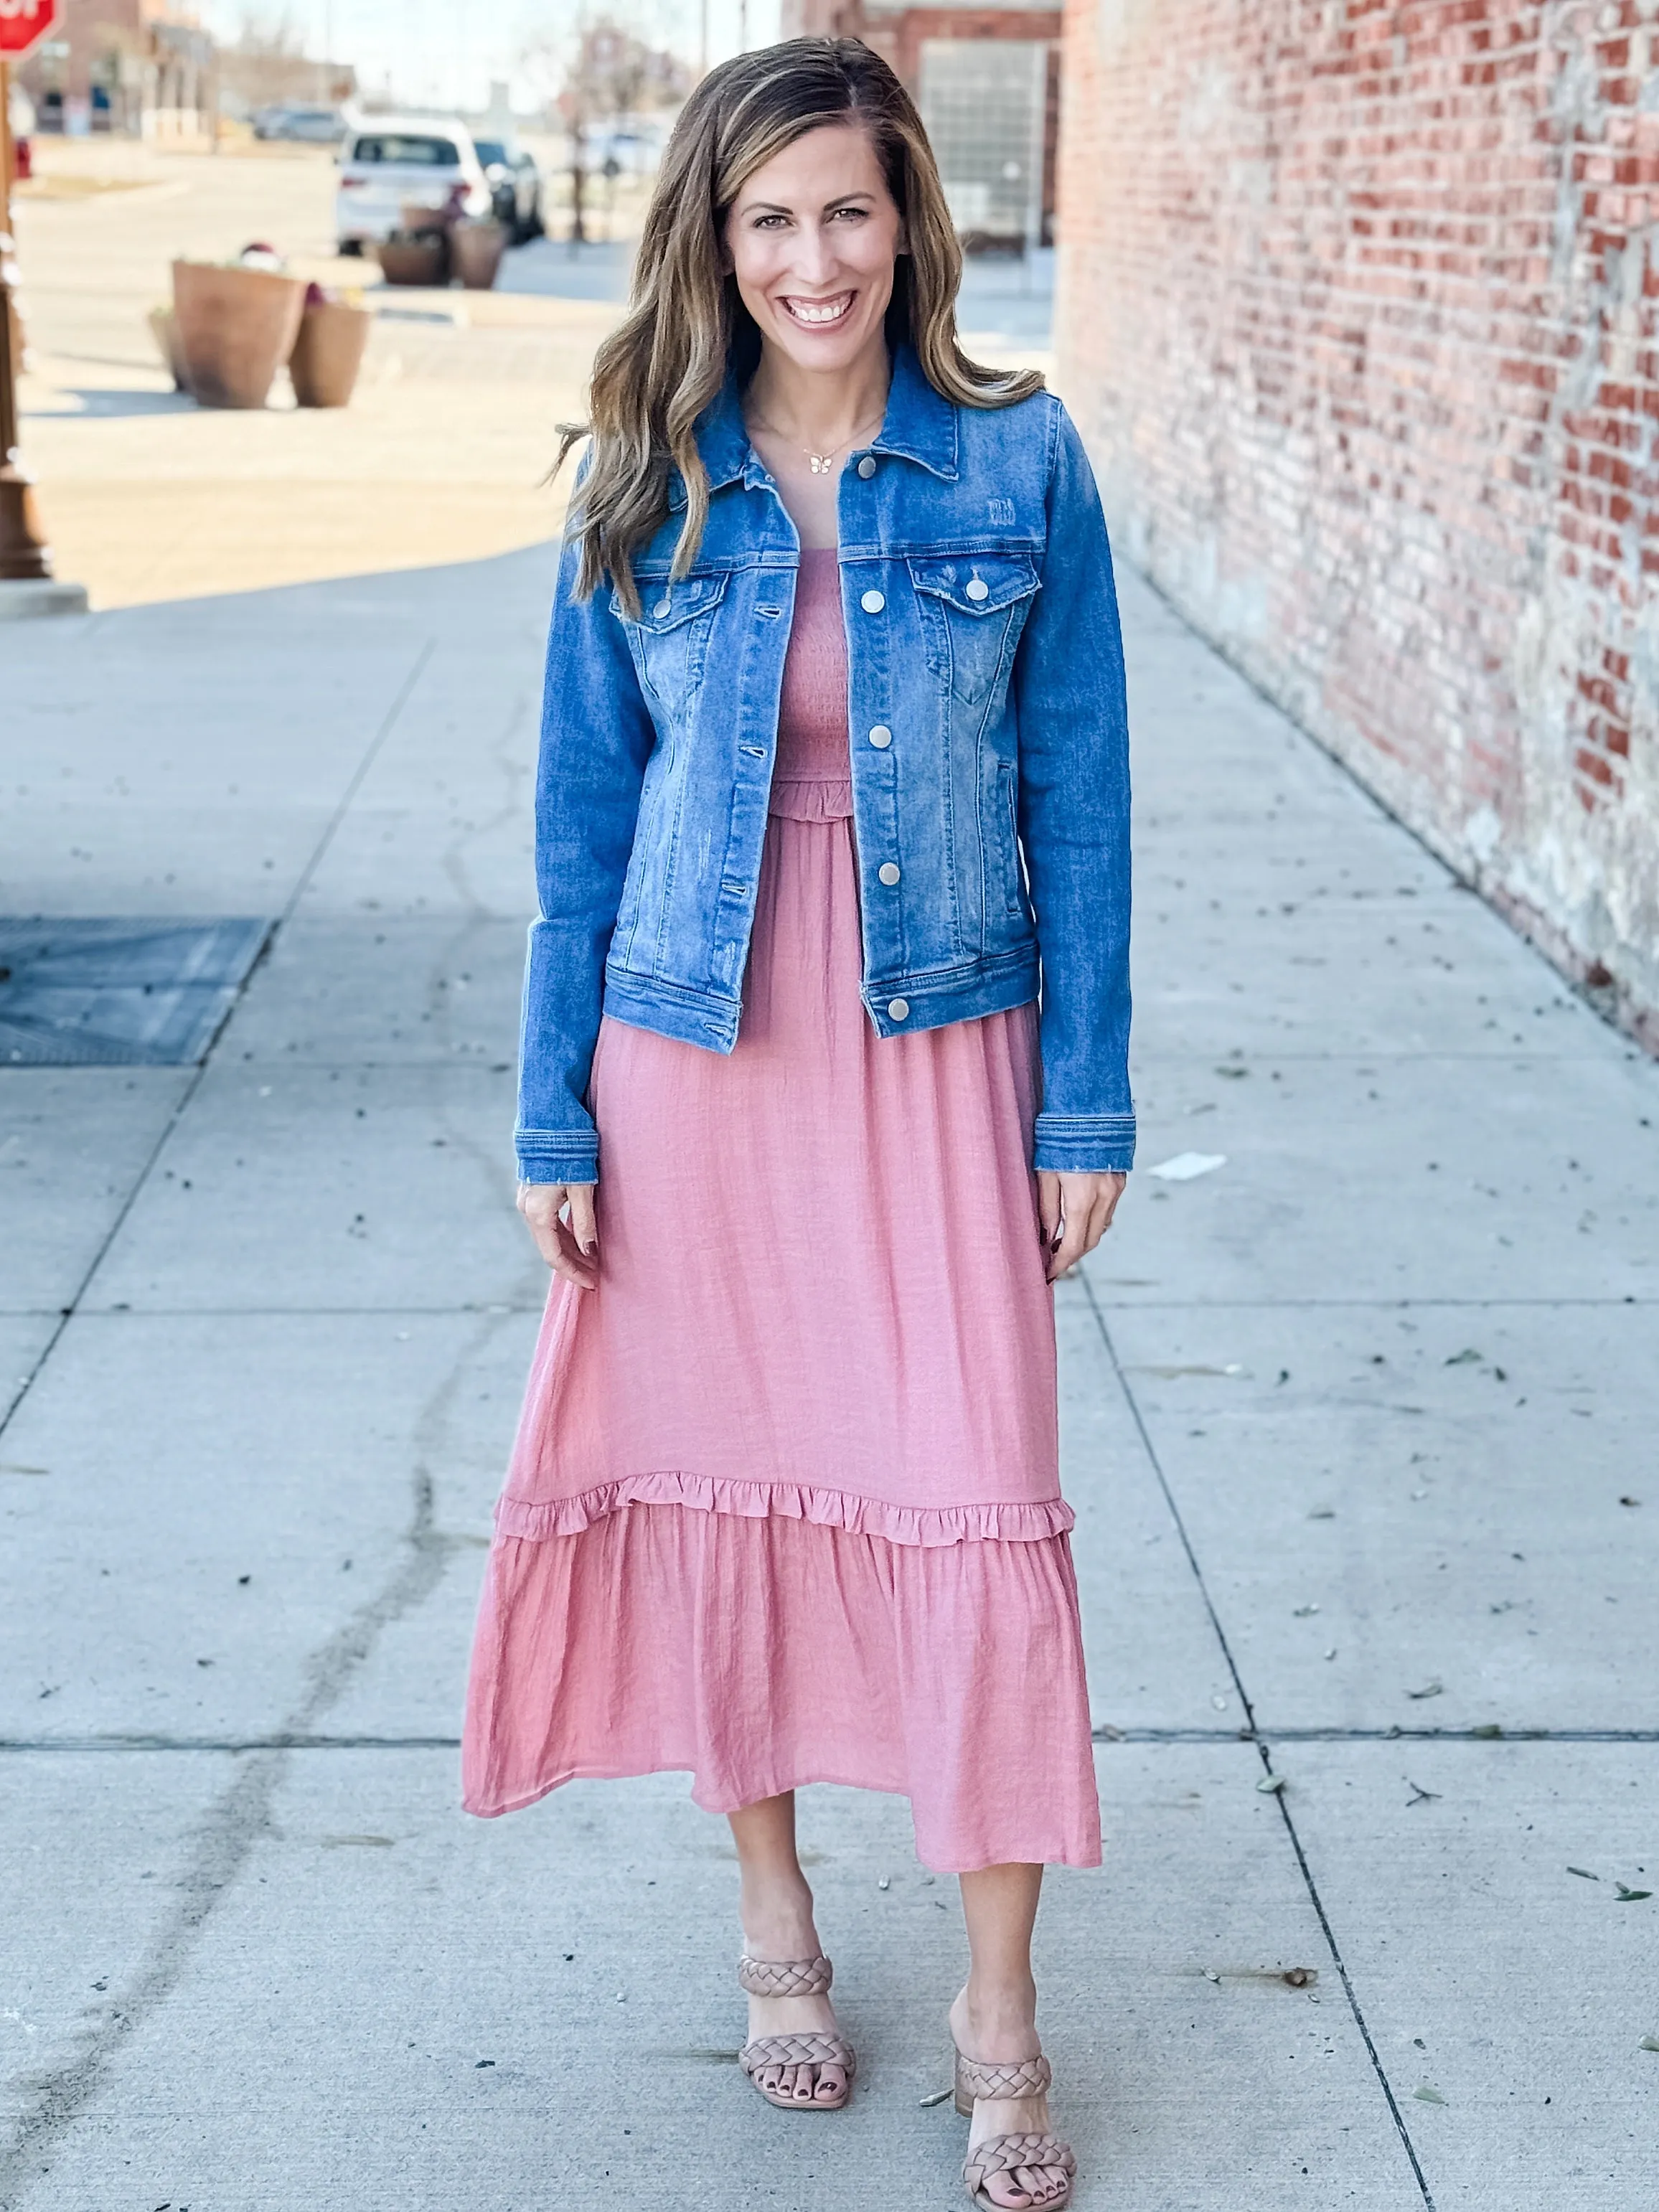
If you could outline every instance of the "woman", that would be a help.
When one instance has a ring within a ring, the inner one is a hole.
[[[857,40],[801,39],[729,62],[703,78],[678,122],[645,227],[629,317],[601,349],[551,632],[538,792],[539,917],[530,933],[519,1138],[521,1210],[556,1277],[500,1516],[475,1660],[466,1742],[466,1803],[484,1815],[529,1803],[569,1778],[690,1768],[697,1803],[729,1817],[740,1863],[748,2075],[769,2101],[794,2111],[843,2106],[854,2076],[794,1842],[794,1788],[817,1779],[908,1793],[924,1861],[960,1875],[971,1970],[951,2011],[958,2107],[973,2114],[965,2180],[981,2206],[1056,2208],[1070,2200],[1073,2157],[1050,2130],[1029,1948],[1044,1863],[1098,1863],[1098,1820],[1073,1578],[1058,1480],[1052,1283],[1103,1235],[1129,1168],[1127,755],[1121,647],[1105,528],[1077,434],[1036,377],[976,368],[954,335],[959,253],[919,117],[890,70]]]

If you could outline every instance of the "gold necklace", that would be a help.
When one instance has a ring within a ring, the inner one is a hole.
[[[879,428],[885,414],[884,402],[882,413],[856,426],[844,441],[823,453],[801,445],[775,426],[758,417],[753,419],[752,428],[795,444],[797,447],[809,460],[810,471],[814,475],[831,473],[837,455],[850,447],[867,428]]]

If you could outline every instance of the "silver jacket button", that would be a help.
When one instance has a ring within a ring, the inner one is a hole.
[[[665,597],[653,607],[653,617],[659,619],[666,617],[672,611],[672,601],[670,598]]]
[[[866,454],[857,463],[857,472],[860,477],[867,481],[876,474],[877,465],[873,458]]]
[[[866,591],[861,596],[860,604],[862,610],[869,614],[874,615],[882,611],[885,605],[884,595],[878,590],[873,588]]]
[[[878,872],[879,881],[884,885],[890,887],[898,884],[901,878],[901,870],[896,863],[889,862],[881,866]]]
[[[868,733],[868,742],[874,748],[884,750],[892,744],[892,732],[886,725],[878,724],[871,728]]]
[[[908,1001],[900,996],[888,1001],[887,1011],[890,1018],[896,1022],[902,1022],[907,1018],[910,1010]]]
[[[966,596],[975,602],[983,601],[988,596],[989,587],[981,578],[975,577],[966,586]]]

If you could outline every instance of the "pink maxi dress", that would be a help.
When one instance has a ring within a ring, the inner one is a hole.
[[[488,1817],[529,1804],[570,1778],[689,1770],[697,1804],[720,1813],[816,1781],[908,1794],[921,1860],[951,1873],[1012,1861],[1097,1864],[1099,1824],[1074,1577],[1058,1479],[1054,1335],[1029,1164],[1038,1079],[1034,1006],[883,1041],[866,1016],[848,749],[846,650],[836,553],[804,554],[781,703],[778,752],[739,1040],[726,1057],[605,1018],[594,1059],[590,1099],[601,1138],[599,1288],[552,1285],[497,1522],[477,1635],[464,1744],[465,1804]]]

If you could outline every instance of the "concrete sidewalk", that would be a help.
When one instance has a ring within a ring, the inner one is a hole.
[[[458,1812],[454,1741],[472,1607],[544,1279],[513,1211],[508,1134],[541,635],[552,562],[544,547],[493,561],[17,628],[0,641],[8,713],[0,902],[10,915],[275,915],[283,927],[204,1067],[0,1073],[0,1368],[18,1401],[0,1441],[6,1553],[0,1999],[7,2212],[269,2212],[269,2207],[948,2207],[966,2130],[945,2103],[944,2010],[962,1962],[953,1886],[916,1868],[901,1802],[813,1790],[804,1824],[861,2082],[847,2116],[805,2122],[765,2109],[728,2063],[741,2031],[730,1844],[675,1777],[574,1788],[488,1826]],[[1139,781],[1139,1081],[1146,1169],[1189,1152],[1226,1160],[1189,1182],[1137,1176],[1108,1245],[1060,1294],[1067,1490],[1076,1504],[1109,1863],[1053,1879],[1040,1940],[1046,2034],[1089,2208],[1198,2212],[1274,2205],[1634,2212],[1659,2188],[1659,1828],[1654,1531],[1659,1522],[1659,1075],[1135,582],[1126,578]]]

